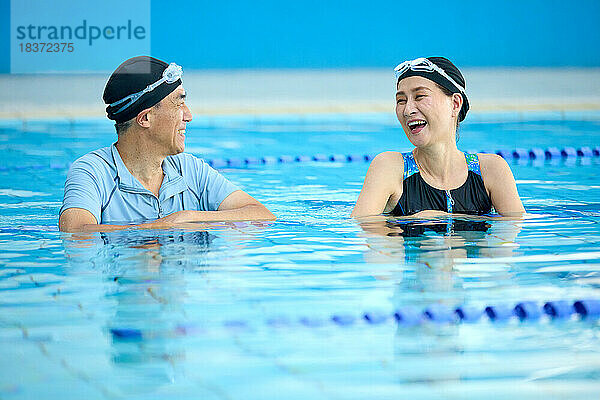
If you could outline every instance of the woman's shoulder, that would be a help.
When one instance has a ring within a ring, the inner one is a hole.
[[[386,151],[381,153],[380,153],[373,158],[372,164],[379,164],[388,166],[396,164],[403,164],[403,156],[401,152],[391,151]]]
[[[480,167],[482,169],[482,173],[485,169],[486,171],[498,169],[498,168],[503,169],[507,168],[508,164],[504,158],[499,155],[491,153],[477,153],[477,157],[479,161]]]
[[[371,162],[368,170],[367,175],[371,177],[379,177],[389,183],[394,182],[396,179],[389,179],[395,176],[403,177],[404,166],[402,153],[394,151],[385,151],[375,156]]]
[[[512,178],[512,173],[510,167],[505,159],[496,154],[488,153],[478,153],[477,156],[478,156],[482,177],[488,181],[493,180],[498,180],[502,182],[509,178]]]

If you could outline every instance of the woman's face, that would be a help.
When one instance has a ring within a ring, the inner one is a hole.
[[[396,96],[396,111],[397,117],[411,143],[416,146],[424,146],[430,144],[449,140],[454,141],[457,114],[462,104],[460,95],[448,96],[431,80],[418,76],[401,79],[398,84]]]

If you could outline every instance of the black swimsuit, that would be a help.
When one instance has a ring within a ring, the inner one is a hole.
[[[453,213],[458,213],[476,215],[490,214],[492,207],[491,200],[485,188],[480,169],[478,158],[476,154],[464,153],[468,168],[468,176],[464,184],[458,188],[449,190],[442,190],[434,188],[425,182],[421,176],[412,152],[402,153],[404,161],[403,192],[401,198],[390,214],[397,216],[410,215],[425,210],[438,210]]]

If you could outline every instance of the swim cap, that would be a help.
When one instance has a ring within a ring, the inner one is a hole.
[[[110,77],[104,89],[103,98],[104,103],[108,105],[106,109],[108,118],[118,123],[130,120],[143,110],[152,107],[163,99],[176,89],[183,82],[179,79],[172,83],[162,82],[158,87],[144,94],[136,101],[126,108],[122,109],[124,104],[120,104],[113,106],[110,105],[128,96],[143,90],[149,85],[153,84],[161,79],[164,71],[168,66],[166,62],[147,56],[139,56],[127,60],[120,65],[113,73]]]
[[[460,93],[463,99],[463,103],[458,118],[459,122],[462,122],[465,118],[470,106],[465,90],[466,83],[464,77],[455,65],[449,60],[443,57],[429,57],[426,59],[441,69],[451,80],[448,79],[436,70],[428,70],[425,68],[414,67],[409,67],[397,77],[396,86],[400,80],[412,76],[418,76],[423,77],[432,81],[443,87],[453,93]],[[401,63],[397,68],[401,66]]]

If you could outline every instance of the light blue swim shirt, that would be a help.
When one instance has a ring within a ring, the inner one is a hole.
[[[190,154],[184,153],[166,157],[162,165],[164,177],[157,197],[140,183],[129,171],[123,162],[114,144],[89,153],[76,160],[71,166],[66,179],[63,202],[60,213],[69,208],[82,208],[93,214],[99,224],[116,223],[137,223],[157,219],[182,210],[216,211],[223,200],[232,193],[239,189],[202,160]]]

